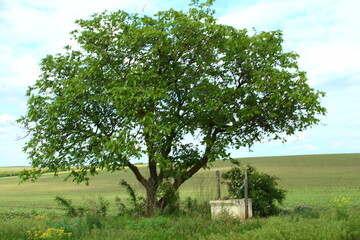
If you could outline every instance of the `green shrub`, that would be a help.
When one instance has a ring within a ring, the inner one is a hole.
[[[76,207],[73,205],[71,200],[60,196],[55,196],[55,200],[58,204],[59,206],[64,207],[65,212],[66,210],[66,215],[70,217],[75,217],[82,216],[84,212],[84,208],[80,207]]]
[[[319,218],[321,214],[321,212],[319,210],[304,206],[299,206],[294,209],[292,216],[301,216],[303,218]]]
[[[285,197],[285,190],[278,188],[278,178],[267,174],[258,172],[254,167],[248,165],[246,168],[234,167],[228,171],[222,174],[222,178],[227,185],[230,197],[235,198],[244,198],[244,191],[242,187],[244,183],[245,174],[245,170],[247,171],[248,179],[248,195],[252,200],[253,212],[255,216],[265,217],[273,215],[278,213],[279,209],[278,205],[284,201]]]
[[[342,214],[338,215],[335,207],[327,209],[312,209],[305,207],[300,207],[284,215],[270,217],[266,219],[256,218],[243,222],[232,219],[218,220],[212,220],[207,216],[198,215],[195,211],[193,215],[167,216],[158,216],[151,218],[140,217],[135,219],[127,216],[113,216],[101,217],[100,227],[96,226],[96,219],[87,219],[86,212],[84,216],[75,218],[62,215],[51,219],[42,219],[39,215],[26,217],[16,216],[11,219],[0,219],[0,240],[25,239],[52,239],[101,240],[125,239],[130,240],[145,239],[179,240],[188,239],[211,240],[279,240],[283,239],[300,240],[326,239],[339,240],[360,240],[360,209],[355,207],[339,208],[347,215],[345,219]],[[188,200],[188,207],[193,209],[200,205],[194,200]],[[93,226],[89,230],[89,225]]]
[[[179,192],[174,189],[173,185],[169,181],[165,181],[159,186],[158,197],[160,199],[165,199],[166,201],[166,206],[159,206],[162,210],[162,214],[166,214],[175,215],[179,213],[180,209]]]
[[[47,221],[47,227],[60,229],[62,228],[66,231],[64,232],[69,232],[73,233],[73,236],[79,236],[84,233],[86,232],[90,232],[85,220],[81,217],[76,218],[72,218],[61,216],[59,216],[49,221]],[[77,237],[74,239],[78,239]]]
[[[116,197],[115,200],[118,210],[118,215],[121,216],[126,216],[139,217],[144,216],[145,212],[145,200],[142,196],[137,196],[135,192],[131,186],[124,180],[123,180],[118,184],[125,188],[129,196],[130,206],[132,207],[129,207],[125,204],[123,202],[119,197]]]
[[[102,228],[103,226],[101,220],[107,215],[108,205],[109,207],[109,202],[105,200],[101,197],[99,197],[97,201],[92,200],[88,200],[87,204],[85,206],[85,215],[84,213],[85,218],[85,222],[88,230],[90,230],[90,231],[95,228]]]
[[[88,200],[87,204],[83,206],[75,206],[73,205],[71,200],[58,196],[55,197],[56,203],[57,201],[60,206],[62,206],[66,208],[64,209],[67,213],[66,215],[70,217],[85,217],[85,222],[88,230],[90,231],[95,228],[102,228],[101,219],[106,216],[108,210],[109,202],[108,202],[101,197],[99,197],[97,202],[92,200]]]
[[[192,217],[196,216],[197,217],[199,216],[208,219],[210,219],[211,213],[211,209],[210,205],[208,201],[202,201],[198,202],[197,199],[192,199],[194,198],[187,197],[182,203],[182,208],[185,214],[186,215]]]

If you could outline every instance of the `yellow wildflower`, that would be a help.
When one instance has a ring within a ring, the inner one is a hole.
[[[38,220],[46,220],[46,216],[44,215],[36,215],[34,218]]]

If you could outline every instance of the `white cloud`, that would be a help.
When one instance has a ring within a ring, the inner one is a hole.
[[[300,145],[290,148],[291,151],[299,151],[300,149],[300,152],[309,153],[315,152],[319,150],[318,146],[310,144],[302,144],[304,145]]]
[[[358,126],[359,125],[360,127],[360,120],[355,121],[351,122],[348,124],[351,126]]]
[[[0,11],[0,28],[2,37],[0,40],[0,86],[8,88],[12,87],[25,86],[33,84],[38,75],[38,62],[48,54],[54,54],[63,51],[63,46],[70,44],[70,36],[69,32],[76,28],[74,21],[81,18],[87,18],[94,13],[102,11],[106,9],[114,10],[123,9],[131,9],[131,11],[136,11],[141,8],[141,11],[148,11],[156,9],[153,4],[149,4],[143,1],[127,1],[109,0],[95,1],[79,0],[75,1],[71,0],[54,1],[40,0],[19,1],[17,0],[5,0]],[[8,79],[4,76],[10,76]]]
[[[332,5],[335,0],[329,1],[315,1],[309,0],[295,1],[277,0],[273,1],[261,0],[253,1],[247,7],[242,4],[229,10],[230,12],[226,15],[221,17],[219,21],[240,28],[249,28],[254,27],[260,30],[272,30],[281,28],[285,24],[295,19],[302,19],[304,15],[312,15],[313,13]]]
[[[334,149],[338,149],[343,147],[343,143],[339,141],[335,141],[331,142],[331,147]]]
[[[240,3],[229,10],[228,14],[220,18],[220,22],[240,28],[250,29],[254,27],[259,31],[282,30],[284,34],[284,45],[286,51],[294,51],[300,54],[299,64],[300,68],[308,73],[309,84],[314,87],[327,92],[327,96],[322,101],[328,112],[327,116],[322,119],[326,126],[317,126],[304,132],[306,136],[301,136],[297,142],[296,136],[290,137],[285,145],[275,147],[276,143],[267,143],[262,146],[254,147],[254,151],[259,150],[269,153],[281,149],[284,153],[290,150],[296,153],[352,152],[359,152],[360,143],[357,139],[360,129],[358,124],[360,117],[359,109],[360,105],[360,67],[358,59],[360,55],[360,16],[358,12],[360,1],[354,0],[333,0],[327,1],[323,0],[315,1],[309,0],[297,1],[277,0],[273,1],[255,0]]]
[[[9,139],[13,138],[14,141],[15,139],[15,137],[11,135],[13,135],[13,129],[15,128],[14,124],[16,120],[16,117],[6,113],[0,115],[0,139]]]
[[[279,29],[283,30],[286,49],[294,51],[300,54],[300,58],[299,63],[302,69],[307,71],[310,79],[310,84],[314,86],[322,85],[339,77],[359,75],[359,65],[357,60],[360,53],[360,34],[359,15],[356,9],[360,9],[360,1],[352,0],[326,0],[314,1],[310,0],[296,1],[287,1],[283,0],[269,1],[261,0],[259,1],[252,1],[251,5],[247,7],[240,5],[241,9],[236,10],[236,7],[228,14],[220,18],[220,22],[232,25],[241,28],[249,28],[254,27],[259,30],[274,30]],[[359,76],[356,81],[360,81]]]
[[[16,119],[16,117],[14,116],[9,115],[8,113],[3,113],[5,114],[0,115],[0,126],[6,124],[13,123]]]
[[[6,63],[0,56],[0,64],[1,62],[6,69],[8,77],[2,80],[1,83],[2,87],[9,88],[26,87],[34,83],[37,78],[39,74],[39,70],[38,61],[30,55],[24,55],[17,58],[8,57]]]
[[[304,50],[301,58],[300,63],[304,68],[309,69],[308,73],[310,81],[310,83],[315,83],[319,84],[324,82],[331,81],[336,79],[355,76],[360,73],[358,58],[360,55],[360,49],[359,45],[351,42],[347,44],[341,43],[327,43],[312,45],[308,49]]]
[[[3,41],[7,41],[10,45],[19,47],[20,45],[31,48],[39,48],[45,50],[43,53],[56,52],[68,43],[70,37],[69,32],[76,28],[74,21],[81,18],[89,18],[89,16],[97,12],[101,12],[107,9],[112,10],[125,9],[133,12],[138,11],[152,11],[156,9],[153,3],[148,3],[141,0],[130,1],[118,0],[107,0],[97,1],[79,0],[75,1],[71,0],[29,0],[25,1],[9,0],[5,0],[3,4],[3,10],[0,10],[0,27],[6,34],[2,35]]]
[[[306,138],[307,133],[305,132],[298,132],[294,135],[290,136],[287,138],[288,142],[293,142],[304,141]]]

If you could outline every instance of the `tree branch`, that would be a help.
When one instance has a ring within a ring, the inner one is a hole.
[[[208,136],[206,137],[210,137],[210,142],[206,145],[206,149],[203,156],[202,157],[200,162],[199,162],[188,170],[185,175],[182,176],[176,179],[175,180],[173,184],[174,189],[177,190],[184,182],[190,178],[197,172],[207,164],[210,159],[209,156],[211,152],[215,142],[217,138],[217,134],[222,131],[219,129],[214,129],[213,131],[211,126]]]
[[[131,169],[134,174],[139,182],[146,188],[147,186],[147,181],[142,175],[139,170],[136,166],[129,162],[127,162],[127,166]]]

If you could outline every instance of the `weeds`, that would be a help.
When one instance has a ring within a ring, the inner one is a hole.
[[[165,181],[160,185],[159,190],[158,197],[161,199],[166,199],[166,204],[167,204],[163,209],[163,206],[161,206],[162,212],[162,214],[173,215],[179,214],[180,210],[179,192],[175,190],[171,182]]]
[[[191,216],[198,215],[210,219],[211,211],[210,205],[208,201],[205,201],[199,202],[195,199],[188,197],[182,203],[182,207],[185,215]]]
[[[82,216],[84,212],[84,208],[82,207],[77,207],[73,206],[72,201],[69,199],[64,198],[64,197],[57,196],[56,195],[55,200],[58,204],[59,205],[65,208],[67,216],[71,217],[75,217]]]
[[[62,197],[56,196],[55,200],[59,203],[58,204],[64,207],[68,217],[83,217],[86,228],[89,232],[95,228],[102,228],[103,226],[101,222],[102,218],[104,218],[107,214],[109,202],[105,201],[102,197],[99,197],[97,202],[92,200],[88,200],[87,204],[83,206],[74,206],[70,200]]]
[[[319,210],[306,207],[299,207],[284,215],[262,219],[252,219],[242,223],[233,219],[211,220],[209,215],[200,213],[202,208],[206,213],[207,207],[193,199],[188,199],[180,205],[185,214],[175,216],[159,216],[152,218],[135,218],[124,216],[102,216],[95,221],[88,219],[90,212],[86,211],[82,217],[59,216],[53,219],[43,219],[42,215],[36,215],[30,218],[24,218],[20,217],[6,221],[0,220],[0,239],[59,239],[63,240],[68,239],[86,240],[97,239],[172,239],[189,239],[218,240],[247,239],[251,240],[260,239],[281,239],[304,240],[317,239],[350,240],[360,239],[360,209],[352,207],[340,209],[346,213],[346,218],[339,214],[335,208]],[[93,203],[100,209],[98,200]],[[100,226],[95,225],[99,219]],[[88,209],[88,204],[83,208]],[[100,216],[100,211],[95,211]]]
[[[125,188],[129,196],[130,207],[129,207],[118,197],[115,198],[116,206],[117,204],[118,214],[120,216],[125,216],[140,217],[144,215],[145,211],[145,200],[142,196],[137,196],[135,192],[131,186],[124,180],[123,180],[118,184]]]
[[[45,239],[58,240],[71,239],[72,233],[68,232],[65,232],[64,228],[56,229],[58,228],[50,228],[43,230],[39,227],[34,227],[30,230],[25,231],[25,239],[28,240],[40,240]]]

